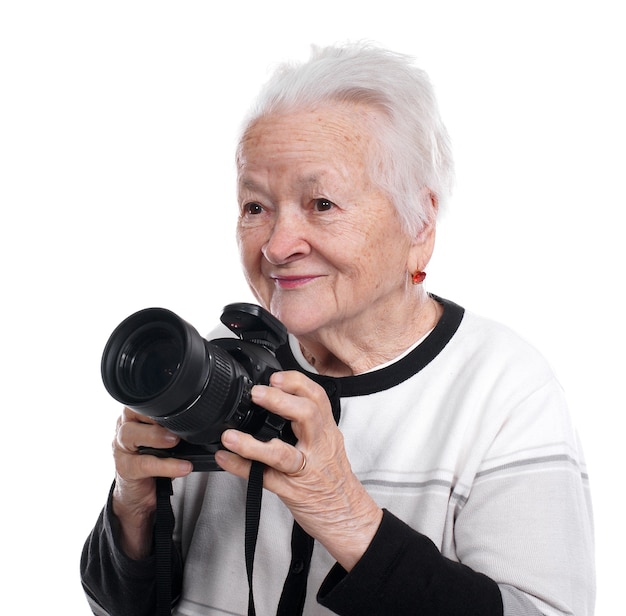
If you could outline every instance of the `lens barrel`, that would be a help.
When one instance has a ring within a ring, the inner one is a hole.
[[[172,312],[162,308],[148,308],[135,313],[123,321],[112,333],[103,352],[101,369],[104,386],[112,397],[126,406],[151,418],[189,442],[202,445],[217,442],[233,415],[245,415],[250,404],[250,389],[252,384],[242,369],[226,351],[202,338],[195,328]]]

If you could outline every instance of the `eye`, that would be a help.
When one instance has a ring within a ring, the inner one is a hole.
[[[321,212],[329,211],[334,207],[334,203],[327,199],[322,198],[313,200],[313,206],[316,211]]]
[[[263,207],[259,203],[253,202],[243,204],[242,211],[244,215],[257,215],[263,213]]]

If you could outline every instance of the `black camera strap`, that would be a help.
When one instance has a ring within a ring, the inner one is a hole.
[[[170,478],[156,478],[157,505],[154,529],[154,538],[156,562],[156,609],[155,616],[171,616],[172,595],[171,590],[171,567],[173,543],[172,536],[174,525],[174,517],[171,506],[172,483]],[[291,540],[292,559],[278,607],[277,616],[294,616],[302,613],[314,542],[313,538],[304,531],[298,523],[294,521]],[[259,527],[263,488],[264,463],[253,461],[251,466],[247,489],[244,544],[246,569],[249,589],[248,604],[248,616],[256,616],[253,592],[253,566]]]
[[[171,563],[172,559],[174,519],[170,498],[173,492],[172,487],[172,482],[171,478],[157,477],[156,482],[156,492],[157,502],[154,529],[154,535],[156,570],[156,616],[171,616],[172,591],[171,586]]]
[[[170,498],[173,492],[171,479],[159,477],[156,481],[157,504],[155,517],[154,532],[156,575],[156,609],[155,616],[171,616],[171,604],[172,600],[171,583],[171,569],[173,542],[174,517]],[[249,590],[248,609],[248,616],[256,616],[253,593],[253,568],[260,518],[263,487],[264,464],[258,461],[252,461],[248,483],[246,502],[245,529],[245,559]]]
[[[300,525],[294,521],[291,540],[292,559],[281,597],[276,616],[295,616],[302,613],[306,594],[306,589],[314,543],[314,539],[304,531]],[[253,593],[253,565],[259,526],[263,485],[263,476],[265,465],[257,461],[253,461],[250,471],[246,501],[245,548],[245,558],[249,589],[248,616],[256,616]]]
[[[171,616],[171,565],[172,559],[174,518],[170,498],[173,492],[171,479],[157,477],[157,507],[155,523],[155,536],[157,603],[156,616]],[[289,570],[282,592],[276,616],[294,616],[302,613],[304,605],[308,577],[314,544],[314,539],[304,531],[300,525],[294,521],[291,539],[292,558]],[[249,591],[248,602],[248,616],[256,616],[253,591],[253,569],[260,519],[265,465],[258,461],[252,461],[249,475],[246,500],[244,550]],[[330,400],[335,422],[339,423],[341,411],[339,392],[335,380],[320,378],[318,382],[323,386]],[[274,425],[271,413],[260,438],[268,440],[280,433],[282,426]],[[294,438],[287,424],[281,437],[290,442]]]
[[[256,616],[253,593],[253,568],[260,518],[263,487],[263,478],[265,466],[262,462],[256,461],[252,461],[248,482],[246,501],[245,528],[245,559],[249,590],[248,609],[248,616]]]

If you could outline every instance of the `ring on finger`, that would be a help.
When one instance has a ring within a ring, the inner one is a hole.
[[[304,453],[302,451],[302,463],[299,469],[294,472],[290,473],[285,473],[287,476],[292,477],[296,477],[301,475],[305,469],[307,464],[307,459]]]

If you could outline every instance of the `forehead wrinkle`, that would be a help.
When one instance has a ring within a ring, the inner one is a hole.
[[[303,194],[321,196],[322,192],[327,197],[336,199],[348,189],[349,184],[347,175],[341,172],[336,166],[331,169],[324,169],[307,173],[295,178],[293,187]]]
[[[330,174],[325,171],[318,172],[308,173],[300,177],[296,177],[293,183],[296,186],[301,189],[318,189],[324,185],[324,180]],[[238,183],[241,190],[248,190],[252,192],[266,192],[266,188],[264,184],[257,181],[252,177],[240,174]]]

